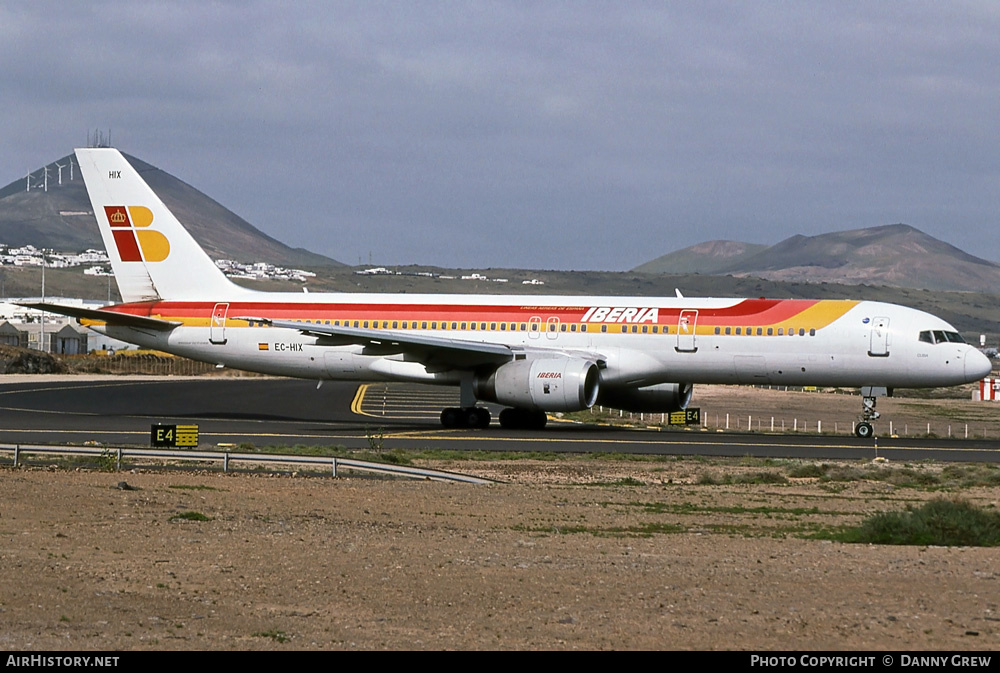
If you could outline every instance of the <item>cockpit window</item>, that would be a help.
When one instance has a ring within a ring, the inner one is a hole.
[[[933,344],[946,343],[966,343],[959,333],[955,332],[939,330],[929,331],[921,331],[919,335],[919,341]]]

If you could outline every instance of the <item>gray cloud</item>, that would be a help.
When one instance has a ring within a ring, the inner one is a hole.
[[[0,81],[4,184],[86,142],[87,128],[111,128],[115,144],[198,187],[273,236],[344,260],[474,266],[623,269],[704,239],[726,238],[769,243],[794,235],[905,222],[982,256],[998,259],[998,143],[994,127],[1000,115],[1000,14],[993,3],[630,2],[216,3],[39,3],[0,6]]]

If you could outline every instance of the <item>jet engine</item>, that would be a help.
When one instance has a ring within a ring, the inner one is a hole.
[[[601,388],[597,402],[602,405],[631,412],[646,412],[667,413],[686,409],[691,400],[694,385],[681,383],[664,383],[655,385],[637,388]]]
[[[578,411],[592,407],[598,396],[600,370],[595,362],[582,359],[568,358],[542,358],[527,360],[518,360],[502,365],[487,376],[475,378],[475,393],[478,399],[497,403],[517,408],[544,411]]]

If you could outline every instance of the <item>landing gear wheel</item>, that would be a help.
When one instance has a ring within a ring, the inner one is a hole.
[[[441,424],[447,428],[487,428],[491,420],[491,415],[488,409],[481,407],[469,407],[467,408],[447,408],[442,411],[440,416]]]
[[[440,419],[443,426],[447,428],[458,428],[464,419],[464,415],[461,409],[455,408],[445,408],[441,413]]]
[[[513,408],[502,410],[499,417],[501,427],[508,429],[535,429],[539,430],[544,428],[547,422],[547,416],[545,412],[541,411]]]
[[[869,438],[873,436],[874,432],[873,426],[869,423],[863,422],[857,425],[855,429],[855,433],[857,437],[862,438]]]
[[[464,410],[466,427],[483,429],[489,426],[491,419],[491,415],[488,409],[481,407],[472,407]]]
[[[544,429],[547,423],[547,414],[542,411],[533,411],[531,414],[531,418],[529,426],[530,429],[535,429],[539,430]]]

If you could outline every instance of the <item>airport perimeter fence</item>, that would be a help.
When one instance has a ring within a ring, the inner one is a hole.
[[[670,426],[669,414],[629,412],[596,406],[588,412],[569,415],[576,420],[654,429],[716,432],[854,436],[857,420],[850,411],[838,412],[834,410],[823,413],[790,413],[763,411],[725,411],[725,402],[717,403],[708,408],[702,407],[700,424],[691,426]],[[970,439],[1000,439],[1000,410],[990,403],[978,402],[971,415],[968,407],[953,415],[947,413],[924,420],[894,415],[888,411],[875,423],[877,434],[889,436]]]

